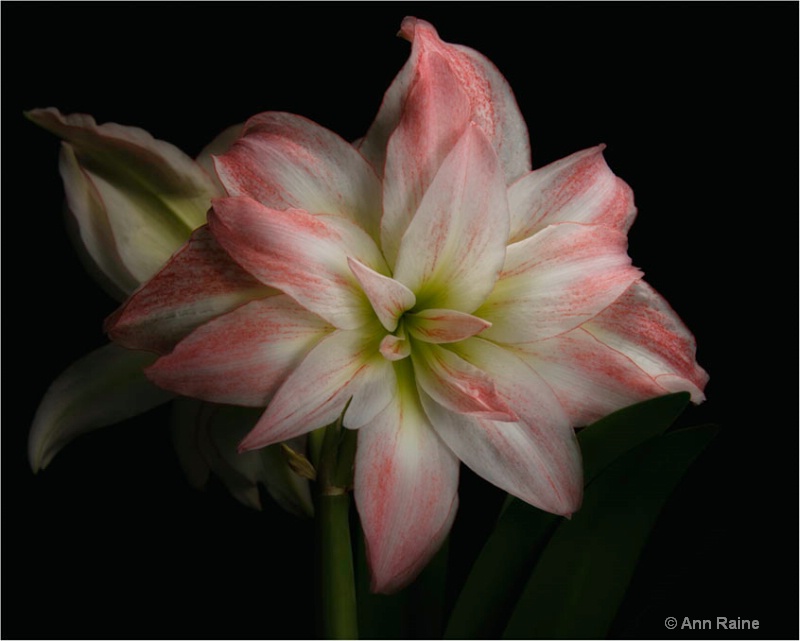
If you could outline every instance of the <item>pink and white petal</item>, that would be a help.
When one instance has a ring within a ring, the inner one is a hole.
[[[419,403],[417,392],[413,385],[404,387],[386,408],[367,425],[359,430],[355,466],[355,499],[365,537],[373,591],[381,593],[395,592],[411,582],[427,564],[440,547],[452,526],[458,503],[457,489],[459,474],[459,462],[438,437]]]
[[[604,225],[626,233],[633,222],[637,212],[632,191],[628,185],[612,173],[603,156],[604,144],[575,153],[527,174],[509,187],[508,196],[511,221],[510,242],[517,242],[535,234],[550,224],[560,222],[571,222]]]
[[[149,353],[127,350],[112,343],[92,352],[73,363],[51,384],[37,409],[29,435],[28,454],[30,464],[34,472],[45,468],[62,448],[79,435],[135,416],[171,400],[174,395],[156,387],[145,378],[143,368],[151,363],[155,357]]]
[[[694,337],[665,299],[644,281],[637,281],[611,306],[582,327],[598,340],[629,358],[670,392],[687,391],[691,393],[693,402],[698,403],[705,399],[703,392],[709,377],[696,361],[696,345]]]
[[[146,370],[147,377],[158,386],[182,395],[217,403],[261,407],[266,406],[276,390],[298,365],[312,347],[334,329],[320,318],[303,308],[286,295],[279,295],[248,303],[235,310],[201,326],[180,342],[170,354],[161,358]]]
[[[422,403],[437,432],[454,453],[470,468],[485,479],[515,496],[539,508],[557,514],[568,515],[576,511],[581,503],[583,483],[580,450],[568,416],[547,383],[515,354],[479,337],[458,343],[454,349],[465,359],[486,372],[492,379],[500,395],[520,418],[515,422],[500,422],[454,413],[422,393]]]
[[[248,302],[278,293],[252,277],[230,258],[211,235],[207,227],[203,226],[196,231],[185,245],[178,251],[155,277],[136,291],[127,302],[106,320],[106,330],[112,339],[125,347],[167,353],[178,342],[199,326]]]
[[[225,129],[221,132],[207,145],[203,148],[195,160],[206,172],[218,188],[218,194],[225,194],[226,190],[219,178],[215,166],[213,156],[219,156],[227,152],[241,135],[244,129],[244,123],[239,123]]]
[[[477,416],[502,421],[515,421],[518,417],[498,392],[491,378],[483,371],[469,363],[452,351],[439,345],[417,342],[410,353],[418,386],[438,403],[451,410],[460,414]]]
[[[348,265],[348,256],[380,271],[387,270],[379,250],[366,233],[345,217],[330,215],[313,215],[301,210],[280,211],[268,208],[248,197],[217,199],[209,216],[209,226],[214,236],[235,261],[259,280],[288,294],[305,307],[339,328],[352,329],[362,326],[371,316],[369,304]]]
[[[253,117],[246,123],[241,137],[227,153],[215,159],[217,173],[231,196],[248,196],[273,209],[302,209],[311,213],[337,214],[348,218],[377,240],[382,200],[380,182],[374,170],[358,151],[342,138],[318,124],[296,115],[276,112],[266,112]]]
[[[354,259],[348,258],[348,263],[353,274],[357,279],[382,325],[391,332],[397,328],[398,320],[405,311],[413,307],[416,301],[414,293],[398,281],[378,273]]]
[[[554,514],[569,516],[579,509],[582,501],[581,472],[581,460],[578,445],[567,445],[545,425],[516,422],[500,422],[459,414],[446,409],[423,393],[423,404],[440,437],[467,467],[490,483],[535,507]]]
[[[634,363],[630,358],[604,344],[581,327],[563,335],[526,345],[523,358],[552,388],[574,425],[586,425],[628,405],[666,394],[670,391]]]
[[[452,310],[442,309],[428,309],[417,313],[407,315],[406,320],[409,333],[417,339],[430,343],[451,343],[461,341],[477,334],[490,327],[491,323],[475,316]]]
[[[361,332],[343,331],[339,330],[325,337],[316,345],[277,391],[260,421],[240,445],[241,451],[259,448],[295,437],[334,422],[352,398],[344,419],[345,426],[356,429],[373,418],[388,405],[395,393],[397,385],[392,364],[379,354],[377,338],[364,336]]]
[[[407,17],[403,21],[399,35],[413,43],[410,58],[387,91],[377,116],[360,146],[362,152],[378,171],[382,171],[386,157],[387,142],[400,121],[406,101],[424,54],[435,53],[447,61],[450,72],[470,102],[470,119],[475,121],[488,136],[503,165],[507,184],[530,171],[530,150],[527,128],[508,84],[496,67],[483,55],[469,48],[443,42],[432,25],[423,20]]]
[[[481,130],[474,125],[470,125],[443,164],[425,195],[415,216],[402,239],[393,277],[416,293],[418,307],[451,309],[471,313],[485,300],[494,286],[504,262],[508,230],[508,214],[506,192],[496,155]]]
[[[397,256],[401,240],[442,163],[458,141],[469,123],[470,111],[469,101],[444,58],[436,52],[420,51],[415,75],[402,111],[402,116],[388,142],[383,183],[383,216],[381,222],[381,244],[388,261],[393,264]]]
[[[388,360],[393,361],[401,360],[409,356],[411,351],[411,347],[410,343],[405,336],[399,336],[388,333],[381,341],[379,348],[380,353]]]
[[[25,115],[34,122],[72,145],[79,161],[86,168],[119,186],[122,182],[136,192],[147,194],[160,201],[160,212],[184,223],[188,233],[203,224],[210,200],[218,194],[216,186],[199,164],[172,144],[156,139],[143,129],[111,123],[98,125],[91,116],[83,114],[63,115],[55,108],[29,110]]]
[[[494,290],[476,314],[492,323],[482,336],[502,343],[515,344],[545,339],[571,330],[594,317],[623,294],[632,283],[641,278],[641,272],[632,266],[627,253],[627,237],[622,233],[604,226],[569,223],[557,223],[526,239],[508,247],[506,264]]]

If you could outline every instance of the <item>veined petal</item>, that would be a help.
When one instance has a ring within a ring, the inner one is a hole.
[[[135,191],[114,177],[108,179],[101,174],[88,170],[84,170],[87,177],[94,187],[107,213],[115,245],[123,263],[135,279],[137,284],[145,282],[154,276],[177,250],[186,242],[195,227],[189,227],[175,217],[159,211],[160,204],[154,202],[154,196],[148,191]],[[205,223],[205,212],[210,208],[210,196],[203,203],[203,218],[197,220],[197,227]]]
[[[612,349],[595,338],[582,327],[561,335],[525,345],[523,355],[526,362],[546,380],[569,415],[573,425],[586,425],[612,412],[632,404],[669,393],[669,391],[622,353]]]
[[[284,509],[298,516],[313,516],[313,505],[308,481],[293,473],[277,444],[257,451],[249,452],[238,452],[237,446],[242,437],[256,424],[261,411],[249,408],[214,405],[207,405],[205,430],[208,436],[208,444],[213,451],[214,469],[229,489],[242,503],[261,510],[261,502],[257,485],[262,483],[272,498]]]
[[[380,353],[388,360],[393,361],[401,360],[409,356],[411,347],[410,342],[405,336],[398,336],[391,334],[387,334],[381,341],[379,348]]]
[[[353,274],[360,284],[379,320],[386,329],[391,332],[397,328],[398,320],[402,313],[414,306],[416,299],[415,295],[401,283],[393,279],[378,273],[354,259],[348,258],[348,263]]]
[[[580,450],[568,416],[545,381],[513,353],[479,337],[459,343],[453,348],[466,360],[488,373],[500,395],[520,418],[515,422],[502,422],[454,413],[422,394],[422,404],[439,435],[456,455],[475,472],[498,487],[537,507],[556,514],[569,515],[578,509],[581,503],[583,483]]]
[[[311,516],[313,511],[308,481],[291,472],[279,445],[241,454],[237,451],[238,441],[254,426],[262,411],[257,409],[219,405],[180,397],[174,404],[173,421],[173,433],[180,460],[193,485],[201,489],[211,469],[221,480],[233,497],[247,507],[258,510],[262,508],[258,484],[262,482],[270,495],[283,509],[300,516]],[[293,442],[292,446],[302,450],[304,443]]]
[[[340,416],[348,401],[352,398],[344,419],[344,426],[355,429],[371,420],[389,403],[396,392],[397,385],[392,364],[378,353],[378,339],[357,332],[340,330],[332,333],[317,344],[278,390],[260,421],[239,446],[241,451],[254,449],[292,438],[333,422]]]
[[[582,327],[603,344],[629,358],[670,392],[687,391],[691,393],[693,402],[698,403],[704,400],[703,390],[709,378],[707,373],[700,367],[695,358],[696,348],[694,337],[668,303],[649,285],[643,281],[637,281],[609,307]]]
[[[514,421],[518,417],[498,393],[492,380],[487,374],[448,349],[432,344],[416,342],[411,351],[417,384],[438,403],[457,413],[478,416],[503,421]]]
[[[130,418],[166,402],[172,398],[172,394],[156,387],[146,379],[142,370],[156,358],[150,353],[132,351],[110,344],[90,353],[69,366],[52,384],[39,405],[29,434],[28,449],[29,462],[34,472],[46,467],[57,453],[68,443],[80,434]]]
[[[339,328],[352,329],[362,326],[370,317],[368,304],[348,264],[349,256],[378,271],[387,271],[385,263],[376,245],[363,230],[346,218],[332,215],[313,215],[300,210],[279,211],[265,207],[248,196],[216,200],[209,216],[209,225],[214,236],[236,262],[264,283],[276,287],[294,298],[297,302]]]
[[[470,102],[470,119],[476,122],[486,134],[500,159],[508,184],[530,170],[530,150],[527,128],[508,84],[496,67],[483,55],[469,48],[443,42],[432,25],[423,20],[408,17],[403,20],[400,35],[413,43],[410,58],[387,91],[377,116],[359,148],[378,171],[382,170],[386,156],[387,142],[399,123],[424,54],[435,53],[446,60],[449,70]]]
[[[203,148],[196,158],[196,162],[203,168],[218,188],[218,194],[222,195],[226,193],[226,189],[218,177],[213,157],[222,155],[227,152],[241,135],[244,129],[244,123],[239,123],[225,129],[207,145]]]
[[[476,314],[493,323],[483,334],[484,338],[510,344],[541,340],[571,330],[592,318],[616,300],[630,285],[641,277],[639,270],[631,266],[627,252],[627,240],[624,234],[604,226],[567,223],[557,223],[526,239],[508,247],[506,263],[495,288]]]
[[[398,379],[407,378],[389,405],[367,425],[359,430],[355,466],[355,499],[366,541],[368,561],[371,569],[373,591],[383,593],[394,592],[412,581],[438,550],[451,528],[458,504],[457,490],[459,473],[458,461],[437,436],[420,405],[411,371],[402,371],[409,363],[405,361],[399,366]]]
[[[170,354],[161,358],[146,370],[147,377],[158,386],[182,395],[213,402],[260,407],[265,407],[275,391],[313,346],[333,329],[320,318],[303,308],[285,294],[250,302],[201,326],[180,342]]]
[[[388,261],[393,264],[396,259],[402,237],[415,214],[424,195],[444,160],[460,138],[469,123],[470,107],[467,97],[443,56],[435,51],[431,52],[423,50],[419,53],[414,77],[397,126],[388,141],[383,184],[383,216],[381,222],[381,244]]]
[[[106,320],[106,330],[114,341],[132,349],[142,349],[165,353],[171,350],[176,343],[205,322],[234,309],[251,300],[263,298],[277,293],[252,277],[230,258],[204,226],[197,230],[156,276],[133,294],[123,306]]]
[[[491,326],[489,322],[475,316],[452,310],[440,309],[428,309],[417,313],[406,315],[408,331],[414,337],[429,343],[451,343],[464,340],[481,332]]]
[[[511,221],[510,242],[517,242],[533,235],[552,223],[569,222],[604,225],[627,233],[636,215],[633,193],[628,185],[612,173],[603,156],[604,144],[575,153],[525,175],[509,187],[508,196]]]
[[[216,158],[216,169],[230,196],[248,196],[273,209],[302,209],[311,213],[337,214],[348,218],[374,238],[378,238],[381,208],[381,193],[380,182],[374,170],[355,148],[334,133],[302,117],[287,113],[267,112],[251,118],[246,124],[241,137],[226,154]]]
[[[115,298],[122,301],[139,286],[140,282],[125,265],[118,248],[113,234],[105,204],[90,176],[82,169],[72,146],[67,143],[62,143],[59,158],[59,170],[63,182],[68,210],[75,222],[77,238],[74,243],[81,255],[87,257],[91,273],[101,285]]]
[[[86,198],[74,195],[79,186],[67,190],[68,204],[79,225],[82,240],[93,258],[104,251],[98,243],[97,227],[108,225],[104,235],[111,234],[122,263],[139,284],[152,276],[195,228],[203,224],[210,201],[218,192],[214,182],[196,162],[171,144],[155,139],[144,130],[111,123],[97,125],[92,117],[84,114],[63,115],[55,108],[29,110],[26,115],[33,121],[69,143],[73,157],[62,157],[62,176],[67,180],[75,173],[64,166],[75,161],[95,187],[102,201],[106,218],[96,218],[94,209],[85,209]],[[105,261],[97,261],[102,270]]]
[[[508,231],[508,214],[505,187],[496,155],[479,128],[473,125],[468,127],[461,139],[445,160],[425,195],[415,216],[402,239],[393,277],[416,293],[418,307],[450,309],[470,313],[480,305],[493,288],[503,264]]]

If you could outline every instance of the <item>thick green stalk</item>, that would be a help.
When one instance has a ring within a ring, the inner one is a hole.
[[[320,634],[323,638],[334,639],[358,639],[358,633],[353,563],[349,524],[349,509],[350,499],[347,494],[319,496],[316,515],[318,550],[318,567],[320,586]]]
[[[316,488],[316,517],[317,559],[319,590],[318,628],[321,637],[331,639],[358,639],[358,631],[354,569],[349,520],[350,498],[348,494],[352,481],[355,446],[355,433],[344,429],[339,421],[326,429],[319,458]]]

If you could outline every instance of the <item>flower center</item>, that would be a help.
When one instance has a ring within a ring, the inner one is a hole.
[[[412,340],[418,340],[426,343],[439,344],[459,342],[477,334],[489,327],[491,323],[475,316],[453,310],[430,309],[412,313],[404,312],[397,321],[397,326],[394,332],[386,335],[381,342],[380,347],[381,354],[386,358],[393,361],[400,360],[410,355]]]
[[[394,361],[400,360],[409,356],[411,351],[411,346],[410,341],[406,334],[402,316],[398,323],[398,326],[394,333],[388,334],[383,338],[380,344],[380,352],[387,360]]]

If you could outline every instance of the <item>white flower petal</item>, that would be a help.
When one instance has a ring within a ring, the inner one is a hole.
[[[509,187],[508,195],[511,220],[510,242],[518,242],[557,222],[573,222],[591,224],[601,224],[627,233],[636,215],[632,189],[625,183],[614,175],[603,158],[604,144],[571,155],[525,175]]]
[[[514,421],[518,417],[498,393],[490,376],[448,349],[438,345],[416,342],[413,347],[411,353],[416,380],[419,386],[438,403],[457,413],[478,416],[503,421]]]
[[[91,178],[80,165],[72,146],[67,143],[62,143],[59,159],[59,168],[64,186],[68,210],[75,222],[77,238],[75,244],[81,255],[86,257],[91,272],[102,286],[115,298],[122,301],[140,285],[140,280],[133,276],[121,257],[116,244],[104,202]],[[166,261],[169,254],[160,258]]]
[[[189,240],[152,279],[138,289],[106,322],[106,330],[114,341],[132,349],[140,349],[167,353],[182,339],[201,325],[250,301],[276,295],[277,291],[262,284],[232,260],[210,233],[207,227],[203,226],[194,232]]]
[[[419,403],[418,394],[412,383],[403,386],[388,406],[367,425],[359,430],[355,467],[355,499],[366,541],[368,562],[371,570],[373,591],[384,593],[394,592],[412,581],[438,550],[450,530],[458,504],[457,490],[459,471],[458,461],[437,436]]]
[[[382,275],[352,258],[348,258],[348,263],[353,274],[360,284],[378,318],[387,331],[393,331],[397,328],[398,320],[405,311],[413,307],[416,301],[415,295],[401,283],[391,278]]]
[[[144,130],[111,123],[97,125],[91,116],[81,114],[63,115],[55,108],[29,110],[28,118],[63,139],[70,146],[62,153],[61,166],[69,209],[77,220],[81,239],[90,255],[100,268],[125,293],[132,291],[131,283],[119,277],[126,270],[138,284],[150,278],[188,237],[191,232],[204,223],[211,199],[219,194],[218,187],[201,166],[173,145],[154,138]],[[116,251],[121,264],[111,265],[114,259],[110,247]],[[92,184],[94,191],[87,194],[86,180]],[[75,174],[79,167],[82,176]]]
[[[492,62],[479,52],[465,46],[449,44],[441,40],[432,24],[420,19],[408,17],[402,21],[400,35],[413,43],[410,58],[387,91],[375,120],[358,147],[380,173],[386,161],[387,142],[409,106],[411,90],[420,80],[434,86],[443,83],[441,79],[427,75],[422,67],[426,55],[436,54],[446,61],[448,74],[467,97],[470,105],[469,117],[479,125],[490,140],[503,166],[509,184],[530,170],[530,149],[527,127],[508,83]],[[432,91],[427,94],[446,104],[453,101],[452,92]],[[412,104],[416,111],[438,107]]]
[[[493,287],[503,264],[508,231],[508,215],[505,186],[497,157],[478,126],[470,126],[445,160],[425,195],[415,216],[402,239],[393,277],[404,284],[416,294],[418,308],[442,308],[471,313],[482,303]]]
[[[580,450],[568,417],[556,397],[543,379],[511,352],[482,339],[474,338],[458,344],[455,348],[465,359],[489,373],[500,395],[520,418],[515,422],[499,422],[480,417],[466,416],[448,410],[423,393],[422,404],[437,432],[459,458],[475,472],[498,487],[535,506],[553,513],[568,515],[577,510],[581,502],[583,485]]]
[[[387,271],[385,262],[373,240],[355,224],[344,217],[332,215],[313,215],[301,210],[281,211],[265,207],[251,198],[237,197],[216,200],[209,216],[209,226],[214,236],[237,263],[262,282],[279,289],[338,328],[354,329],[365,324],[371,316],[369,305],[348,264],[348,257],[354,258],[374,269]]]
[[[52,383],[37,409],[29,435],[28,450],[29,462],[34,471],[45,468],[62,448],[80,434],[116,423],[139,414],[164,403],[172,398],[172,394],[155,386],[146,379],[142,369],[156,358],[153,354],[128,350],[113,344],[109,344],[88,354],[71,365]]]
[[[171,353],[161,358],[146,371],[148,378],[160,387],[182,395],[214,402],[259,407],[266,406],[275,391],[302,360],[311,348],[334,329],[319,317],[306,310],[286,295],[278,295],[248,303],[233,311],[202,325],[179,343]]]
[[[452,343],[464,340],[481,332],[491,326],[489,322],[475,316],[452,310],[436,309],[427,309],[406,316],[406,325],[410,334],[417,339],[430,343]]]
[[[638,281],[610,306],[582,327],[598,340],[612,349],[625,355],[670,392],[687,391],[691,393],[693,402],[698,403],[704,400],[703,390],[709,378],[707,373],[695,361],[696,343],[692,334],[663,297],[644,281]]]
[[[612,412],[632,404],[670,392],[622,353],[612,349],[595,338],[582,327],[553,338],[524,345],[524,357],[527,363],[547,381],[568,413],[574,425],[586,425]]]
[[[631,266],[627,252],[627,240],[624,234],[604,226],[567,223],[557,223],[529,238],[509,247],[505,266],[494,290],[476,315],[491,322],[492,326],[483,332],[482,337],[504,343],[515,344],[545,339],[573,329],[595,316],[612,303],[635,281],[641,277],[640,271]]]
[[[345,426],[355,429],[370,420],[388,404],[396,392],[397,385],[392,364],[380,354],[377,339],[358,332],[340,330],[332,333],[317,344],[278,390],[260,421],[240,445],[240,450],[244,451],[283,441],[332,423],[339,417],[350,400],[350,404],[344,419]]]
[[[302,117],[288,113],[268,112],[253,117],[246,123],[241,137],[227,153],[214,159],[218,174],[231,196],[248,196],[273,209],[302,209],[312,214],[323,213],[340,215],[348,218],[377,240],[381,208],[380,181],[371,166],[351,145],[334,133]]]

